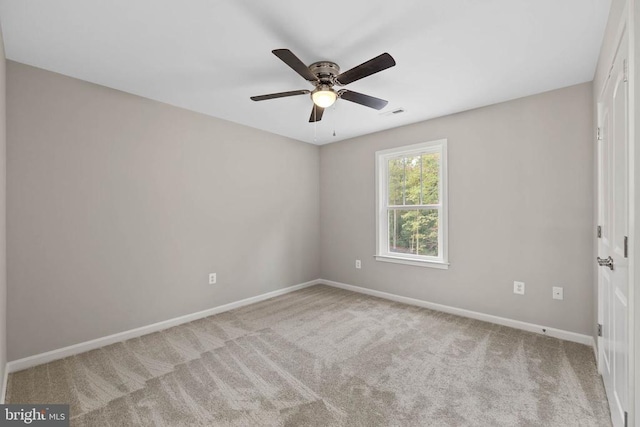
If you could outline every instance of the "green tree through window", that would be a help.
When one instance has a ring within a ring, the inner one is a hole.
[[[407,206],[436,204],[440,201],[438,197],[440,161],[440,153],[429,153],[418,156],[405,156],[394,158],[388,160],[389,218],[389,248],[391,252],[417,254],[438,257],[438,211],[433,209],[407,209]]]

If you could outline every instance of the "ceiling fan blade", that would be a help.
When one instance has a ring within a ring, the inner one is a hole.
[[[325,108],[320,107],[315,104],[314,103],[309,121],[310,122],[316,122],[321,120],[323,115],[324,109]]]
[[[340,91],[339,94],[340,98],[372,108],[379,110],[385,107],[388,103],[388,101],[378,98],[345,89]]]
[[[276,93],[250,97],[251,100],[256,101],[260,101],[279,98],[284,97],[300,95],[308,94],[311,92],[308,90],[295,90],[297,91],[292,91]]]
[[[317,78],[301,60],[294,54],[290,50],[286,49],[276,49],[271,52],[278,57],[301,76],[305,79],[309,81],[317,81]]]
[[[381,71],[396,65],[395,61],[391,55],[387,53],[384,53],[368,61],[342,73],[335,78],[340,85],[346,85],[353,82]]]

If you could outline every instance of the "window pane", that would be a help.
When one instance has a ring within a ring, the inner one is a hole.
[[[440,153],[422,154],[422,204],[439,204],[439,182],[440,160]]]
[[[421,157],[419,156],[404,157],[405,169],[405,205],[411,205],[420,204],[421,194]]]
[[[402,158],[397,158],[388,160],[388,205],[403,205],[404,177],[404,162]]]
[[[406,210],[401,209],[388,209],[389,237],[389,252],[438,257],[438,209],[432,209]]]
[[[409,205],[420,204],[421,196],[421,176],[422,172],[421,163],[421,156],[414,156],[406,157],[393,158],[388,161],[388,203],[391,205]]]

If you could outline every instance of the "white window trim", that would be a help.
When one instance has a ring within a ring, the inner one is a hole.
[[[379,151],[375,152],[376,158],[376,252],[375,259],[380,261],[443,269],[448,269],[449,265],[448,258],[448,219],[447,138]],[[413,154],[417,152],[439,152],[441,161],[439,185],[440,203],[436,205],[416,205],[415,207],[439,206],[438,249],[439,257],[429,257],[421,255],[401,254],[388,252],[388,220],[386,199],[388,182],[388,159],[404,155]]]

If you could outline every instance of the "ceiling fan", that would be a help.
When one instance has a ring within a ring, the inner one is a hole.
[[[276,49],[271,52],[305,79],[316,87],[312,90],[297,90],[250,97],[254,101],[260,101],[291,96],[310,94],[313,101],[313,106],[309,122],[316,122],[321,120],[325,108],[330,107],[339,98],[379,110],[385,107],[389,101],[345,89],[334,90],[334,85],[343,86],[396,65],[395,61],[391,55],[384,53],[340,74],[340,68],[336,63],[328,61],[320,61],[307,66],[294,54],[289,49]]]

